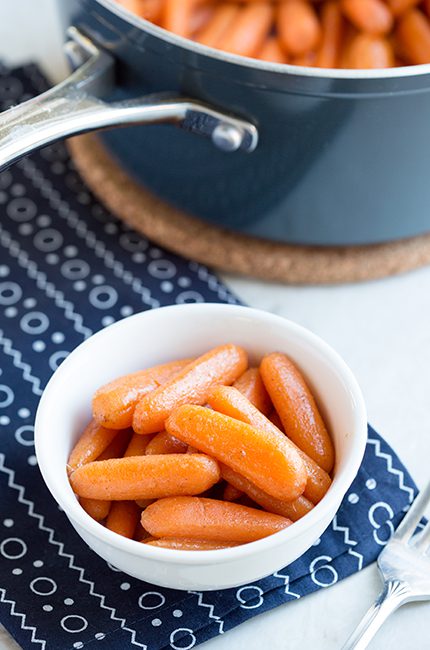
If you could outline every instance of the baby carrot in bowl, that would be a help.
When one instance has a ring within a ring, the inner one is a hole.
[[[334,450],[332,441],[324,423],[313,396],[299,370],[286,355],[279,353],[273,353],[264,357],[260,366],[260,371],[265,385],[284,426],[286,433],[294,443],[314,460],[326,471],[330,472],[334,464]]]
[[[239,542],[226,542],[190,539],[178,538],[165,538],[153,539],[153,538],[147,541],[143,540],[147,545],[178,550],[198,551],[211,550],[217,550],[227,548],[231,548],[239,545]]]
[[[133,417],[133,429],[138,433],[142,434],[155,433],[163,430],[165,421],[173,409],[183,404],[205,404],[210,387],[219,384],[231,384],[246,370],[248,364],[246,352],[238,346],[231,344],[216,347],[188,364],[174,377],[158,388],[141,398],[135,409]]]
[[[302,494],[306,486],[307,476],[304,464],[298,453],[287,440],[282,433],[270,430],[262,431],[243,422],[203,407],[191,405],[183,405],[174,411],[166,422],[167,431],[181,440],[212,456],[246,477],[262,489],[272,495],[287,500],[293,500]],[[186,454],[192,458],[194,454]]]
[[[220,479],[220,470],[217,462],[211,458],[202,454],[169,454],[167,455],[150,455],[115,458],[104,461],[98,461],[87,464],[79,468],[71,474],[70,481],[73,491],[81,497],[106,500],[133,500],[157,498],[173,495],[190,494],[198,494],[213,486]]]
[[[233,386],[249,400],[262,414],[266,415],[271,412],[273,406],[263,382],[258,368],[249,368],[234,383]]]
[[[233,503],[220,501],[213,499],[194,497],[175,497],[162,499],[149,506],[142,514],[141,519],[142,526],[152,535],[156,537],[169,538],[185,537],[189,539],[245,543],[257,540],[284,529],[291,525],[291,521],[284,517]]]

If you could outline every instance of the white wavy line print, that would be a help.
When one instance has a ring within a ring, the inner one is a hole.
[[[203,601],[203,595],[201,592],[193,591],[188,590],[188,593],[192,594],[197,596],[198,600],[198,605],[209,610],[207,613],[208,617],[213,620],[218,624],[219,628],[219,634],[223,634],[224,632],[223,626],[224,622],[218,615],[214,614],[214,605],[205,603]]]
[[[344,537],[344,543],[353,546],[357,545],[357,541],[354,540],[350,538],[349,534],[350,530],[349,527],[342,526],[338,524],[337,519],[337,515],[335,515],[332,521],[332,527],[334,531],[338,531],[343,533]]]
[[[4,588],[0,588],[0,603],[10,604],[10,613],[12,616],[21,617],[21,629],[24,630],[31,631],[31,643],[36,643],[41,644],[42,650],[44,650],[46,646],[46,641],[36,638],[37,628],[33,626],[26,625],[26,615],[15,610],[16,602],[6,598],[6,591]]]
[[[112,252],[108,250],[105,244],[97,238],[87,225],[61,196],[59,192],[53,188],[52,183],[45,177],[32,160],[28,159],[22,159],[17,164],[27,177],[56,211],[60,218],[64,220],[75,232],[78,237],[83,240],[88,248],[93,249],[96,256],[102,259],[106,267],[112,270],[114,274],[140,296],[143,303],[153,308],[160,306],[160,302],[151,296],[150,290],[142,284],[141,280],[125,269],[123,264],[117,260]]]
[[[234,298],[230,293],[227,288],[222,285],[214,275],[209,272],[207,268],[196,262],[190,262],[189,267],[191,271],[196,272],[199,279],[207,283],[209,288],[213,291],[216,292],[221,300],[224,300],[231,304],[237,304],[237,302]]]
[[[53,299],[56,306],[63,310],[66,318],[72,321],[75,331],[87,338],[92,335],[92,330],[83,325],[83,317],[75,311],[74,305],[70,301],[65,300],[63,292],[57,290],[54,284],[47,280],[45,273],[38,270],[38,266],[20,246],[18,242],[13,239],[10,233],[3,229],[0,224],[0,244],[9,251],[11,255],[17,259],[19,266],[25,270],[29,278],[35,280],[37,287],[43,291],[48,298]]]
[[[358,571],[362,570],[364,558],[362,554],[350,548],[349,550],[348,548],[348,553],[349,555],[357,557],[358,563]]]
[[[281,573],[282,572],[276,572],[272,575],[275,577],[284,580],[285,594],[289,595],[297,599],[301,598],[300,594],[290,591],[289,584],[290,579],[289,575]]]
[[[111,619],[119,622],[121,628],[125,631],[130,633],[131,637],[130,643],[145,650],[147,650],[147,646],[136,641],[137,631],[126,626],[126,619],[116,616],[116,609],[105,604],[106,596],[98,593],[94,589],[95,585],[94,582],[84,578],[85,570],[74,563],[74,555],[65,552],[63,543],[55,540],[55,530],[45,525],[45,518],[34,510],[34,503],[25,497],[25,488],[15,482],[15,471],[5,466],[5,455],[0,453],[0,471],[7,475],[8,479],[8,486],[18,492],[18,501],[27,507],[29,516],[37,520],[39,529],[47,533],[49,543],[56,547],[58,555],[67,559],[69,568],[78,572],[79,576],[79,582],[88,585],[90,595],[100,600],[99,606],[107,611]]]
[[[0,345],[3,349],[4,353],[13,358],[13,365],[23,371],[23,379],[32,385],[32,392],[36,395],[41,396],[42,392],[40,379],[33,375],[31,366],[22,360],[22,356],[20,352],[12,347],[12,341],[8,338],[4,336],[4,332],[0,329]]]
[[[368,438],[368,444],[374,445],[374,451],[376,456],[385,459],[387,464],[387,468],[388,472],[398,476],[400,489],[404,491],[408,494],[409,503],[412,503],[414,499],[414,493],[413,489],[405,485],[404,478],[404,472],[393,467],[392,462],[392,456],[381,451],[381,445],[379,440],[371,438]]]

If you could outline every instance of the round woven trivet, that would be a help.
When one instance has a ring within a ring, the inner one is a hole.
[[[154,242],[178,254],[224,271],[232,272],[272,281],[299,284],[321,284],[363,281],[401,273],[430,263],[430,234],[384,244],[346,247],[322,247],[291,245],[264,240],[225,230],[186,214],[168,204],[131,179],[108,153],[96,136],[87,135],[69,140],[69,147],[76,166],[86,183],[102,203],[118,217]]]

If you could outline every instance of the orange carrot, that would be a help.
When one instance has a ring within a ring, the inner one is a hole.
[[[386,0],[387,3],[392,13],[395,17],[399,16],[409,9],[413,8],[420,3],[420,0]]]
[[[345,49],[342,60],[343,67],[351,69],[380,69],[394,67],[394,54],[392,46],[387,39],[362,33],[357,34]]]
[[[241,393],[262,413],[266,415],[272,410],[273,406],[263,382],[258,368],[250,368],[232,385]]]
[[[210,4],[203,4],[197,3],[197,4],[190,16],[189,31],[190,35],[194,38],[197,33],[211,20],[214,13],[214,7]]]
[[[242,6],[238,15],[217,43],[217,47],[222,50],[239,55],[251,57],[256,55],[263,45],[270,32],[274,18],[274,11],[270,2],[254,2],[254,3]]]
[[[154,502],[154,499],[137,499],[139,500],[135,500],[135,503],[142,509],[146,508],[147,506]]]
[[[228,501],[236,501],[243,496],[243,492],[239,489],[238,489],[228,482],[224,489],[223,496],[223,500]]]
[[[242,395],[233,387],[221,387],[213,388],[208,398],[208,403],[213,409],[226,415],[251,425],[262,431],[272,432],[276,435],[279,435],[280,431]],[[331,483],[329,475],[317,465],[317,463],[298,448],[287,438],[288,443],[295,448],[301,457],[306,469],[307,475],[307,481],[303,496],[314,504],[318,503],[326,493]]]
[[[149,455],[159,454],[186,453],[188,448],[186,444],[170,435],[166,431],[158,433],[154,436],[147,446],[145,453]],[[146,438],[146,436],[139,436],[142,438]]]
[[[110,530],[130,539],[134,537],[135,530],[140,518],[140,510],[134,501],[116,501],[112,503],[106,523],[106,527]]]
[[[89,498],[108,500],[130,500],[154,498],[183,494],[198,494],[205,491],[219,480],[220,474],[217,462],[211,458],[201,454],[170,454],[155,456],[135,456],[124,458],[114,458],[104,461],[97,461],[84,465],[73,472],[70,477],[72,488],[77,495]]]
[[[278,37],[276,36],[269,36],[266,40],[260,51],[258,53],[258,57],[260,60],[284,64],[288,63],[288,56],[282,47]]]
[[[312,503],[302,495],[293,501],[284,501],[268,494],[261,490],[247,479],[225,465],[221,463],[221,474],[224,479],[228,481],[228,486],[232,486],[243,493],[267,511],[286,517],[292,521],[296,521],[309,512],[314,507]]]
[[[257,540],[287,528],[292,523],[287,519],[280,516],[233,503],[204,498],[192,497],[174,497],[159,500],[150,506],[142,513],[141,520],[142,525],[152,535],[156,537],[176,538],[181,537],[189,539],[245,543]]]
[[[166,422],[166,428],[169,433],[219,460],[246,477],[263,490],[274,496],[288,500],[293,500],[302,494],[306,485],[307,475],[303,461],[285,436],[278,431],[262,431],[240,421],[200,406],[184,405],[174,411]],[[188,459],[194,458],[194,454],[187,454]]]
[[[131,437],[130,441],[123,455],[124,457],[133,456],[139,456],[145,454],[148,444],[153,440],[152,436],[142,436],[138,434],[134,433]]]
[[[142,396],[160,386],[186,366],[192,360],[187,359],[165,364],[120,377],[98,389],[93,398],[92,406],[94,419],[101,425],[114,429],[123,429],[131,426],[133,414],[136,404]]]
[[[178,550],[193,551],[216,550],[227,548],[231,548],[239,545],[238,543],[230,542],[223,542],[191,539],[175,538],[162,538],[160,539],[152,539],[145,542],[147,545]]]
[[[155,390],[141,398],[136,407],[133,418],[133,429],[138,433],[142,434],[155,433],[163,430],[165,421],[173,409],[185,403],[202,404],[206,402],[208,392],[213,385],[233,383],[247,368],[247,355],[243,349],[233,344],[219,346],[208,352],[187,365],[177,375]]]
[[[165,0],[164,4],[163,21],[162,25],[165,29],[184,37],[190,37],[192,33],[192,15],[196,8],[203,0]]]
[[[321,416],[315,401],[301,373],[291,360],[286,355],[279,353],[273,353],[264,357],[260,366],[260,371],[265,385],[284,426],[286,434],[294,443],[314,460],[326,471],[330,472],[334,464],[334,450],[332,441]]]
[[[385,35],[393,28],[393,17],[388,6],[381,0],[341,0],[341,7],[344,14],[358,30],[374,35]]]
[[[97,457],[96,461],[101,461],[110,459],[115,458],[122,457],[129,444],[132,433],[128,428],[127,430],[117,431],[117,434],[113,440],[107,448]]]
[[[211,18],[205,26],[196,34],[195,39],[199,42],[210,47],[216,47],[218,43],[226,31],[237,17],[239,12],[239,7],[237,5],[226,3],[222,3],[217,5]]]
[[[103,521],[108,515],[110,510],[111,504],[111,500],[104,500],[88,499],[81,497],[79,500],[80,505],[87,513],[90,516],[97,521]]]
[[[407,58],[408,62],[414,64],[422,64],[430,62],[430,26],[429,19],[420,11],[416,9],[412,9],[403,14],[400,20],[397,28],[396,35],[402,48],[404,54]]]
[[[313,50],[318,47],[321,37],[321,27],[315,10],[311,3],[304,0],[284,0],[279,6],[277,17],[277,27],[281,44],[286,52],[294,56],[299,56]]]
[[[78,440],[71,453],[68,460],[68,471],[72,471],[78,467],[94,460],[108,447],[118,433],[117,430],[108,429],[101,426],[94,420],[90,422]]]
[[[283,426],[278,414],[274,408],[268,416],[268,419],[281,431],[285,433],[284,430]]]
[[[323,4],[321,11],[321,16],[322,34],[321,43],[316,55],[316,66],[324,68],[336,68],[340,63],[340,57],[342,45],[343,27],[343,19],[338,1],[332,0]]]

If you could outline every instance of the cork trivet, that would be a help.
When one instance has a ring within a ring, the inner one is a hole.
[[[118,217],[157,244],[185,257],[224,271],[237,273],[266,280],[298,284],[321,284],[354,282],[375,279],[404,272],[430,264],[430,234],[389,243],[365,246],[333,247],[300,246],[274,242],[228,231],[188,215],[157,197],[128,176],[94,135],[85,135],[69,140],[69,147],[77,168],[87,185],[105,206]]]

